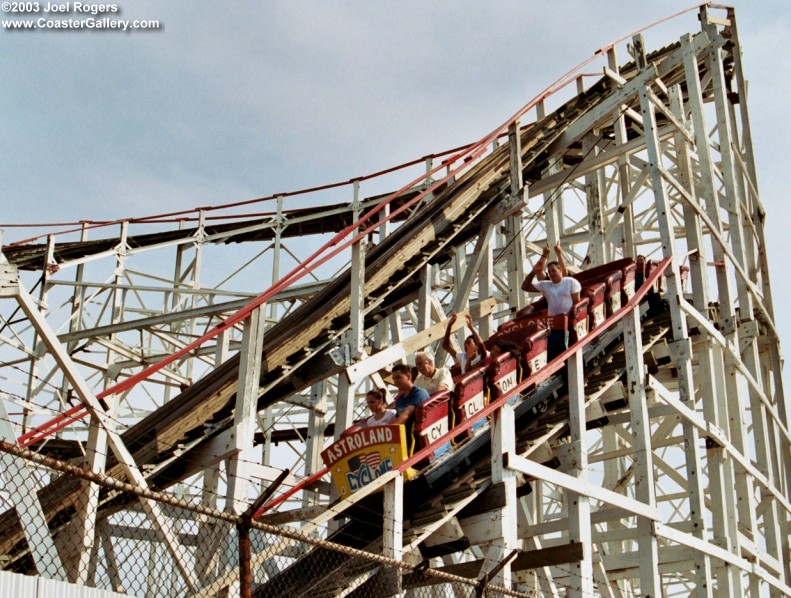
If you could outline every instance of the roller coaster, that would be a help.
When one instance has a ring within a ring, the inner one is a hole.
[[[694,18],[694,30],[651,52],[639,32],[612,43],[539,94],[501,126],[474,143],[344,183],[222,206],[107,223],[84,222],[3,244],[0,270],[0,333],[3,381],[0,426],[4,462],[0,527],[0,567],[7,572],[143,596],[223,596],[237,592],[240,570],[222,559],[241,533],[232,527],[210,526],[192,510],[160,507],[145,493],[168,492],[190,504],[251,517],[265,525],[298,530],[350,550],[342,555],[323,545],[298,550],[253,544],[253,596],[469,595],[426,575],[426,569],[527,596],[791,595],[791,444],[763,233],[765,213],[758,191],[735,10],[706,3],[671,18]],[[426,348],[438,349],[450,311],[470,311],[488,343],[506,338],[514,350],[456,378],[454,388],[420,406],[411,431],[387,425],[376,438],[356,431],[366,389],[383,386],[387,368]],[[531,317],[516,317],[528,302],[520,287],[532,255],[558,242],[569,252],[569,268],[585,290],[566,321],[548,324],[537,302]],[[81,478],[61,475],[24,455],[46,457],[137,486],[140,495],[94,489]],[[570,346],[558,356],[547,355],[547,340],[552,327],[569,332]],[[413,567],[396,574],[359,550]],[[377,442],[405,448],[397,460],[388,461]],[[313,207],[288,210],[283,206],[301,196]],[[342,442],[344,459],[321,458]],[[189,521],[198,532],[178,534]],[[164,566],[169,584],[155,579]]]
[[[636,262],[630,258],[597,267],[577,275],[583,287],[581,300],[573,304],[569,314],[548,318],[545,299],[537,300],[524,315],[503,323],[485,343],[488,355],[480,364],[463,373],[454,367],[453,386],[430,394],[427,400],[418,405],[411,421],[407,425],[379,426],[372,432],[364,419],[355,422],[321,454],[340,496],[349,495],[423,449],[441,447],[430,452],[424,464],[449,450],[449,445],[441,443],[447,438],[469,438],[472,432],[483,424],[480,414],[487,405],[512,391],[525,378],[537,379],[541,370],[571,342],[573,347],[583,342],[592,329],[604,325],[605,315],[612,317],[635,296],[635,286],[646,284],[646,259],[641,256],[639,274]],[[563,336],[553,349],[550,342],[550,334],[557,331]],[[656,270],[657,264],[649,262],[648,271]],[[449,434],[458,427],[458,434]]]

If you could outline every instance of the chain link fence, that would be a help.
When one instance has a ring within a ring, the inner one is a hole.
[[[398,596],[463,598],[481,596],[529,596],[533,594],[512,591],[429,567],[426,561],[416,564],[392,560],[374,552],[381,549],[381,535],[367,538],[364,549],[323,539],[291,527],[270,525],[208,507],[170,494],[156,492],[35,453],[6,442],[0,442],[1,481],[0,494],[4,510],[0,515],[0,569],[28,575],[37,575],[140,597],[165,598],[188,596],[222,597],[355,596]],[[75,484],[82,490],[74,494]]]

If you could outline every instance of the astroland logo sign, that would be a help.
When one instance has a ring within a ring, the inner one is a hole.
[[[378,452],[373,452],[354,456],[348,460],[350,471],[346,473],[346,480],[351,491],[355,491],[371,482],[392,469],[392,462],[389,457],[383,460]]]
[[[387,453],[394,454],[394,445],[400,444],[400,434],[401,426],[378,426],[372,428],[364,429],[341,438],[323,452],[322,456],[325,463],[333,469],[333,477],[345,470],[344,461],[348,468],[345,474],[345,481],[352,492],[368,484],[393,468],[393,462]]]

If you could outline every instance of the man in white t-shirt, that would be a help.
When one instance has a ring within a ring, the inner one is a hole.
[[[446,367],[436,368],[433,359],[427,352],[418,352],[415,357],[415,365],[419,373],[415,379],[414,384],[427,390],[431,394],[444,390],[451,390],[453,386],[452,375]]]
[[[568,314],[574,304],[580,301],[581,284],[577,280],[569,276],[565,264],[561,247],[557,243],[555,250],[558,259],[547,264],[547,273],[544,272],[544,266],[551,250],[547,246],[544,250],[541,257],[522,283],[522,290],[540,292],[548,302],[548,317]],[[568,342],[568,332],[561,330],[553,330],[550,336],[549,358],[551,359],[566,349]]]

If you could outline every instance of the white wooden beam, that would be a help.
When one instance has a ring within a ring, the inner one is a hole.
[[[569,521],[569,541],[582,544],[582,558],[571,564],[571,579],[566,596],[577,598],[584,598],[594,595],[594,579],[592,561],[593,554],[591,533],[590,502],[588,497],[570,490],[567,493]],[[571,448],[574,454],[571,476],[586,482],[588,469],[585,412],[585,398],[583,372],[584,366],[581,351],[576,351],[567,360],[569,399],[569,430],[571,438]]]
[[[642,345],[642,336],[638,310],[633,310],[624,319],[624,347],[626,359],[627,379],[627,394],[631,419],[632,446],[634,451],[632,458],[635,474],[634,497],[649,508],[656,509],[655,485],[651,439],[651,425],[644,385],[644,369]],[[655,521],[642,517],[637,518],[638,543],[641,555],[640,564],[640,595],[656,597],[661,595],[661,586],[658,567],[659,562],[658,545],[654,529]]]
[[[534,462],[514,454],[505,454],[505,466],[520,472],[530,477],[550,483],[622,509],[627,512],[636,515],[655,521],[661,521],[657,510],[643,503],[584,481],[546,466]]]
[[[227,483],[227,496],[231,510],[237,514],[244,512],[249,506],[250,465],[254,459],[254,436],[260,383],[261,361],[265,323],[265,304],[256,308],[244,322],[244,332],[237,379],[237,388],[234,415],[234,434],[232,438],[235,444],[227,463],[228,478]]]
[[[403,489],[403,477],[397,476],[384,486],[382,552],[383,556],[401,561],[403,555],[403,504],[404,500]],[[388,580],[393,584],[389,590],[391,596],[401,596],[401,568],[394,568],[389,572]]]

